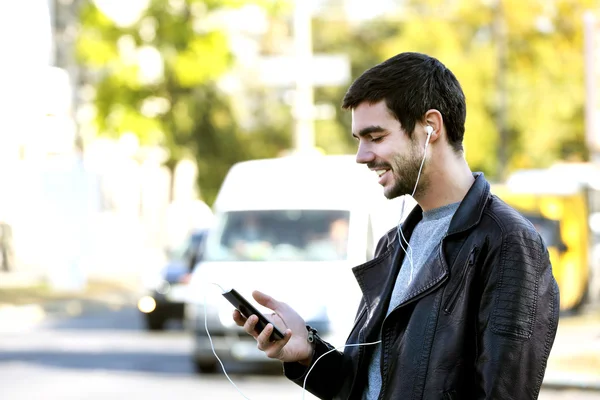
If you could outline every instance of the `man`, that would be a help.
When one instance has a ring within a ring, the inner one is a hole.
[[[402,53],[368,70],[351,85],[343,101],[343,108],[352,110],[352,132],[358,142],[357,161],[377,172],[386,198],[412,194],[418,204],[399,229],[393,228],[379,241],[374,259],[353,269],[363,294],[353,329],[342,352],[335,350],[306,327],[302,318],[287,305],[259,292],[252,293],[257,302],[275,311],[271,317],[276,325],[287,328],[284,339],[273,342],[268,341],[272,328],[269,324],[259,336],[253,331],[256,316],[245,319],[234,311],[234,320],[256,339],[258,347],[270,357],[283,361],[286,376],[309,391],[324,399],[537,399],[558,324],[559,295],[547,252],[540,236],[526,219],[491,193],[483,174],[471,172],[464,157],[462,144],[466,111],[464,94],[455,76],[438,60],[419,53]]]

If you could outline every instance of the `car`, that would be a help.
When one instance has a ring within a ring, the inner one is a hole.
[[[223,292],[234,289],[251,302],[267,317],[272,312],[253,302],[252,290],[257,289],[289,304],[326,340],[335,345],[342,345],[350,331],[362,293],[350,269],[371,259],[377,239],[386,231],[399,222],[401,203],[384,198],[375,173],[357,164],[352,156],[323,156],[314,157],[290,156],[273,159],[245,161],[234,165],[225,178],[213,206],[215,214],[214,224],[207,236],[203,256],[192,273],[186,316],[188,326],[194,333],[195,343],[192,359],[198,373],[215,372],[219,364],[213,350],[224,363],[251,366],[273,366],[274,362],[257,349],[255,340],[234,323],[232,318],[233,306],[222,296]]]
[[[144,319],[147,329],[154,331],[163,330],[169,320],[176,320],[183,321],[185,304],[191,271],[201,255],[204,241],[208,230],[198,230],[193,232],[179,249],[171,253],[168,263],[156,274],[154,274],[146,281],[147,291],[138,301],[138,308]]]

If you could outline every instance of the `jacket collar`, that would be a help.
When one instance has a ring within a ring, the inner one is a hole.
[[[382,302],[390,301],[388,295],[393,288],[394,283],[404,256],[404,251],[400,248],[398,240],[398,229],[394,229],[392,233],[388,235],[388,243],[387,250],[373,260],[352,269],[365,297],[367,305],[372,309]],[[451,222],[446,237],[470,229],[478,224],[483,214],[490,191],[490,186],[482,173],[474,173],[475,181],[463,199]],[[404,303],[419,295],[444,279],[448,272],[448,266],[444,256],[443,247],[438,246],[431,260],[438,260],[430,264],[429,268],[423,268],[415,278],[412,284],[412,289],[409,296],[401,301]],[[417,223],[422,219],[422,208],[416,205],[401,226],[404,237],[408,240]]]
[[[490,194],[490,185],[485,178],[482,172],[473,173],[475,180],[465,197],[464,197],[451,222],[448,231],[447,236],[468,230],[477,225],[481,219]]]
[[[448,231],[447,236],[462,232],[468,230],[478,224],[481,218],[490,193],[490,186],[482,172],[472,173],[475,179],[471,187],[461,202],[452,219]],[[417,203],[402,225],[402,229],[405,236],[408,240],[407,234],[410,234],[416,225],[422,218],[423,210]],[[389,243],[396,242],[398,233],[396,229]]]

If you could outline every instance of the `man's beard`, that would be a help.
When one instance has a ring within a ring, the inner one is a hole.
[[[415,190],[414,196],[416,196],[424,191],[428,184],[428,182],[423,175],[421,170],[421,175],[419,178],[419,172],[424,155],[417,152],[418,146],[413,146],[408,156],[396,156],[391,162],[391,171],[393,175],[393,185],[389,188],[384,188],[384,194],[386,198],[391,199],[408,194],[412,196]],[[418,186],[415,191],[416,180],[419,179]]]

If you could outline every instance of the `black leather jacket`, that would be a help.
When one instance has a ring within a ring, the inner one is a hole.
[[[374,259],[353,269],[363,294],[354,326],[347,340],[346,344],[374,342],[381,339],[382,399],[537,399],[557,329],[559,310],[559,291],[552,272],[547,249],[532,224],[490,192],[490,186],[482,174],[475,174],[475,181],[453,217],[448,232],[425,265],[420,269],[401,303],[386,317],[386,311],[404,253],[399,246],[396,230],[392,229],[379,241]],[[306,388],[320,399],[360,399],[363,393],[373,346],[358,346],[327,354],[315,365],[308,378]],[[302,386],[308,369],[296,363],[284,363],[284,370],[287,377]],[[402,226],[406,239],[422,216],[422,211],[417,205]],[[317,338],[313,362],[333,347]]]

